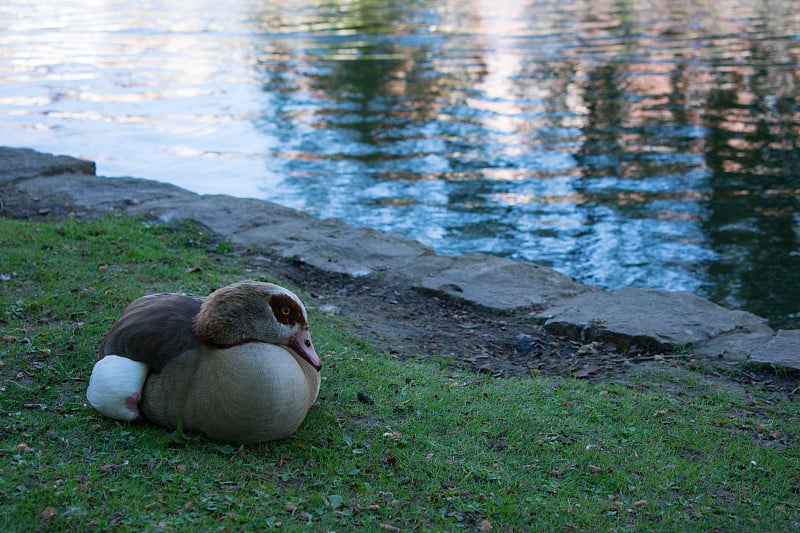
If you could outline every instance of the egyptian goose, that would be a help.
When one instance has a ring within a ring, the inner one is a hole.
[[[216,290],[205,298],[181,294],[155,294],[142,297],[129,304],[101,344],[99,359],[94,366],[87,391],[88,402],[100,413],[114,419],[132,421],[141,419],[169,428],[205,434],[212,439],[240,443],[251,443],[284,438],[292,434],[304,420],[319,391],[321,362],[312,344],[305,307],[294,293],[278,285],[253,281],[242,281]]]

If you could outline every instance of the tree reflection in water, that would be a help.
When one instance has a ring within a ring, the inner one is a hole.
[[[210,0],[127,2],[93,5],[90,17],[83,1],[64,0],[55,7],[43,0],[0,6],[0,44],[7,66],[0,65],[0,142],[93,157],[103,173],[155,177],[198,191],[261,197],[313,212],[421,239],[443,253],[483,251],[548,265],[582,281],[612,288],[628,285],[689,291],[769,317],[774,327],[800,327],[800,109],[798,102],[800,15],[796,0],[564,1],[456,0],[234,1],[222,4]]]

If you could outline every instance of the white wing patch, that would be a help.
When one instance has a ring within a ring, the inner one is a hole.
[[[87,398],[91,406],[105,416],[116,420],[131,421],[141,418],[138,407],[143,386],[149,371],[149,365],[126,358],[114,355],[107,355],[95,363],[89,382],[87,393]]]

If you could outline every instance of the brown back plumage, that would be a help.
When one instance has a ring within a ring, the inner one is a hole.
[[[139,298],[126,307],[122,315],[109,332],[100,346],[99,358],[113,354],[148,364],[153,372],[158,372],[173,358],[202,344],[192,331],[192,319],[199,313],[203,298],[195,296],[176,294],[155,294]]]

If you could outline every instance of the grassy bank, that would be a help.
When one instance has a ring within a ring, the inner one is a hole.
[[[154,225],[140,219],[108,218],[89,222],[29,223],[0,219],[0,493],[0,530],[72,530],[121,528],[131,530],[280,530],[329,531],[491,530],[780,531],[800,528],[800,433],[797,406],[785,400],[774,403],[755,390],[745,395],[710,390],[689,383],[674,395],[645,381],[634,387],[589,384],[569,379],[493,379],[435,361],[403,362],[371,351],[365,342],[349,334],[346,321],[321,314],[307,295],[315,344],[324,361],[324,378],[318,404],[295,436],[284,441],[239,448],[148,426],[122,424],[101,417],[85,404],[85,387],[101,338],[129,301],[145,293],[166,291],[202,293],[244,277],[280,281],[280,272],[263,272],[196,227]]]

